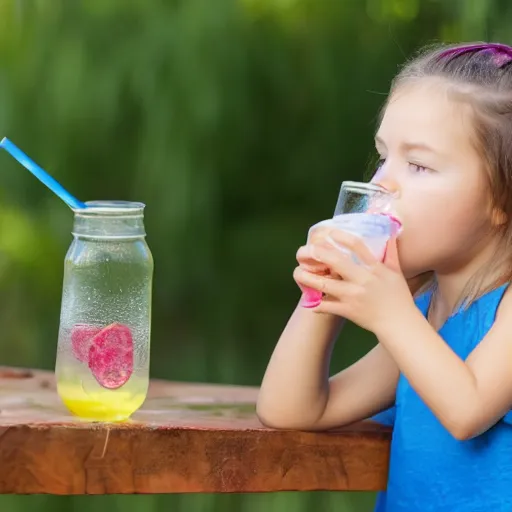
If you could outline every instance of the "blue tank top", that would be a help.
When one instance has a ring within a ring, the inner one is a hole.
[[[371,419],[393,427],[387,492],[379,493],[375,512],[512,512],[512,415],[510,411],[492,427],[477,437],[464,441],[457,440],[447,431],[410,385],[407,379],[401,374],[398,382],[394,406]],[[463,361],[484,337],[493,325],[498,307],[508,285],[504,285],[481,297],[465,310],[461,309],[451,316],[438,332],[443,339]],[[426,317],[430,299],[430,292],[416,299],[417,306]]]

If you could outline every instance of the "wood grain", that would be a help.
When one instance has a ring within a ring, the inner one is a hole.
[[[69,414],[56,393],[53,373],[0,367],[0,492],[21,494],[46,493],[59,495],[100,494],[231,492],[243,493],[294,490],[379,490],[385,488],[389,455],[390,429],[368,422],[363,422],[335,431],[320,433],[272,430],[262,426],[254,413],[258,388],[152,381],[145,405],[126,423],[101,423],[80,421]]]

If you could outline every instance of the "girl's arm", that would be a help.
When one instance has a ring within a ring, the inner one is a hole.
[[[512,293],[508,291],[502,301],[495,323],[486,336],[464,362],[460,359],[434,330],[418,310],[404,311],[402,325],[391,325],[383,326],[379,339],[392,355],[411,385],[447,429],[458,439],[469,439],[487,430],[509,411],[512,406]]]
[[[329,365],[333,346],[337,335],[342,327],[342,319],[335,315],[320,314],[298,306],[292,315],[277,344],[265,373],[257,403],[257,414],[262,423],[270,428],[313,430],[327,429],[365,419],[393,404],[399,372],[396,364],[382,345],[378,345],[356,363],[329,379]]]
[[[451,434],[461,440],[473,437],[486,430],[497,422],[512,406],[512,290],[507,291],[502,301],[493,327],[465,361],[458,357],[431,326],[412,300],[399,264],[396,240],[390,241],[384,265],[377,261],[361,241],[341,232],[332,232],[331,236],[354,252],[365,265],[358,265],[335,249],[319,246],[315,248],[316,259],[332,268],[343,280],[331,280],[321,276],[304,274],[303,283],[327,294],[330,300],[325,300],[314,310],[319,313],[336,314],[347,318],[375,334],[415,390]]]

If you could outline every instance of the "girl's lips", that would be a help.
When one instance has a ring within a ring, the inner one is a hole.
[[[401,228],[402,227],[402,223],[395,215],[389,214],[383,214],[386,215]]]
[[[399,218],[394,215],[390,213],[382,213],[382,215],[384,215],[388,217],[393,223],[395,228],[394,233],[394,234],[398,234],[401,232],[402,228],[402,223]]]

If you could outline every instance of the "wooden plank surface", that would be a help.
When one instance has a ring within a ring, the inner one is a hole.
[[[317,433],[272,430],[262,427],[254,413],[258,388],[152,381],[145,405],[126,423],[100,423],[80,421],[69,415],[56,393],[53,373],[0,367],[0,493],[73,495],[78,494],[186,493],[205,492],[267,492],[289,490],[379,490],[386,486],[390,430],[370,422],[359,423],[336,431]]]

